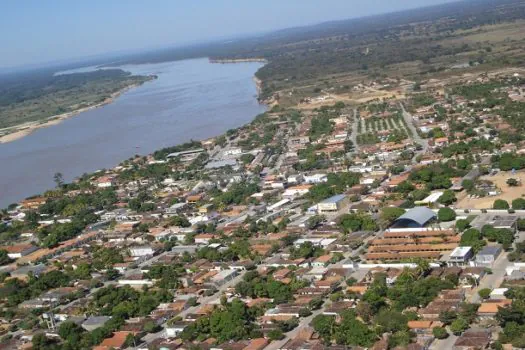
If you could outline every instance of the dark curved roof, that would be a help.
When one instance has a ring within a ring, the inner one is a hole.
[[[397,219],[396,222],[397,223],[401,221],[410,221],[415,223],[420,226],[424,226],[427,222],[436,217],[436,215],[433,211],[426,207],[416,207],[409,210],[404,214]]]

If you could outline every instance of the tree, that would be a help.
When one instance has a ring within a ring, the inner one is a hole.
[[[13,259],[9,258],[8,253],[6,250],[2,249],[0,249],[0,265],[4,265],[8,264],[12,262],[12,260]]]
[[[525,209],[525,199],[523,198],[517,198],[512,201],[512,208],[516,210],[521,210]]]
[[[312,321],[312,325],[314,329],[324,341],[325,343],[329,343],[333,335],[336,325],[335,319],[333,316],[323,315],[321,314],[314,317]]]
[[[315,215],[309,218],[308,219],[306,223],[307,228],[312,229],[316,228],[319,225],[326,220],[325,216],[321,215]]]
[[[461,219],[457,220],[455,225],[457,230],[460,232],[462,232],[466,230],[470,225],[469,221],[466,219]]]
[[[70,343],[70,344],[74,344],[78,342],[83,331],[83,330],[80,326],[75,323],[71,321],[65,321],[61,323],[58,330],[58,333],[62,339]]]
[[[505,210],[510,208],[509,204],[506,200],[498,199],[494,201],[493,205],[493,209],[496,209]]]
[[[250,164],[255,158],[256,157],[249,153],[248,153],[241,155],[240,159],[243,164]]]
[[[272,329],[274,330],[270,330],[267,335],[268,335],[268,339],[272,341],[284,339],[284,335],[283,332],[279,329]]]
[[[440,208],[438,212],[438,217],[439,221],[446,222],[454,220],[456,218],[456,214],[454,210],[450,208],[446,207],[444,208]]]
[[[385,225],[386,226],[390,226],[394,221],[405,213],[405,210],[401,208],[391,207],[386,207],[381,210],[380,218],[381,220]]]
[[[64,184],[63,174],[60,172],[56,172],[53,177],[55,183],[57,187],[62,187]]]
[[[449,335],[445,328],[441,327],[434,327],[432,330],[433,336],[438,339],[444,339],[448,337]]]
[[[490,288],[484,288],[478,291],[478,295],[483,299],[488,299],[492,291]]]
[[[450,326],[450,330],[456,335],[459,335],[469,327],[469,323],[464,319],[462,318],[458,318],[452,322]]]
[[[517,179],[513,178],[508,178],[506,182],[508,186],[513,187],[517,186],[519,185],[519,181]]]
[[[438,198],[438,202],[443,205],[445,205],[447,206],[452,204],[457,201],[457,199],[454,192],[451,190],[445,190],[442,195]]]
[[[439,319],[444,325],[448,325],[452,323],[457,317],[457,313],[454,311],[445,310],[439,313]]]

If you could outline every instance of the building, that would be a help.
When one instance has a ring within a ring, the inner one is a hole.
[[[448,258],[447,264],[450,266],[463,266],[467,264],[469,260],[473,257],[474,253],[471,247],[456,247],[451,253]]]
[[[491,334],[489,330],[467,330],[458,338],[454,344],[453,350],[463,350],[484,349],[488,349],[490,342],[491,338]]]
[[[477,253],[475,257],[475,261],[477,266],[492,267],[492,266],[497,258],[498,258],[502,251],[502,248],[499,246],[486,246],[488,247],[484,247],[481,251]]]
[[[27,255],[39,249],[39,248],[33,245],[29,244],[16,244],[18,245],[4,246],[0,247],[0,250],[4,250],[8,252],[8,257],[11,259],[17,259]]]
[[[337,212],[343,208],[344,206],[348,204],[348,197],[344,194],[339,194],[322,201],[322,202],[318,203],[317,210],[319,214],[329,213],[333,213]]]
[[[108,316],[92,316],[87,319],[81,324],[82,328],[83,328],[88,331],[92,331],[97,328],[101,327],[112,317]]]
[[[401,216],[396,220],[393,226],[397,228],[412,228],[423,227],[433,220],[437,217],[433,211],[426,207],[416,207],[409,210]]]
[[[218,287],[219,287],[232,280],[238,275],[238,271],[234,269],[230,269],[228,270],[223,270],[221,271],[211,278],[211,282]]]
[[[312,175],[305,175],[304,178],[304,182],[308,184],[315,184],[327,182],[327,175],[325,174],[314,174]]]
[[[471,222],[471,226],[476,229],[481,230],[483,226],[488,225],[492,226],[497,229],[508,229],[514,231],[517,229],[517,223],[519,218],[517,215],[513,215],[504,213],[493,214],[488,213],[479,215]]]
[[[146,246],[135,246],[137,247],[133,247],[129,248],[130,254],[133,257],[139,257],[150,256],[154,255],[155,251],[152,247]]]

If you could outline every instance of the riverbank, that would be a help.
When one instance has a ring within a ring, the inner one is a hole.
[[[120,96],[126,92],[142,85],[146,82],[157,79],[157,75],[151,75],[148,80],[140,83],[135,83],[127,86],[112,94],[102,102],[89,106],[80,108],[76,110],[61,114],[52,116],[43,120],[26,123],[8,128],[0,129],[0,133],[5,133],[0,138],[0,144],[12,142],[29,135],[38,129],[45,128],[56,125],[67,119],[88,111],[107,105],[115,101]]]

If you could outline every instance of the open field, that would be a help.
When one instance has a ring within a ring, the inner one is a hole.
[[[491,209],[494,201],[498,199],[506,200],[510,204],[515,198],[525,197],[525,185],[523,185],[523,181],[525,181],[525,170],[515,172],[514,176],[511,171],[505,172],[500,172],[493,176],[488,175],[480,177],[480,180],[489,181],[494,183],[501,193],[495,196],[490,196],[474,199],[467,196],[459,201],[456,205],[457,208],[465,209],[469,208],[474,209]],[[506,181],[510,178],[520,179],[522,182],[522,186],[513,187],[507,186]]]

